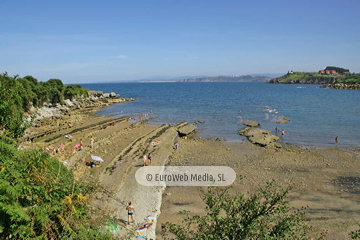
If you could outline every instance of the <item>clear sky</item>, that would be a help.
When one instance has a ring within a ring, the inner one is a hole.
[[[238,75],[265,73],[284,73],[289,70],[298,71],[317,71],[328,66],[335,66],[349,68],[351,72],[360,72],[360,0],[190,0],[117,0],[111,1],[43,0],[0,0],[0,71],[13,75],[31,75],[41,81],[46,81],[51,78],[57,78],[68,84],[79,83],[130,80],[155,77],[160,77]]]

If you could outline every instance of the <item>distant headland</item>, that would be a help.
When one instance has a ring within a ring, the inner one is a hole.
[[[260,76],[244,75],[240,76],[236,75],[232,76],[224,76],[210,77],[190,78],[183,79],[176,81],[179,82],[266,82],[270,80],[272,78],[265,76]]]
[[[268,83],[279,84],[323,84],[322,88],[345,89],[360,89],[360,73],[350,73],[349,69],[340,68],[340,67],[329,66],[324,69],[320,70],[317,72],[300,72],[288,71],[288,73],[280,77],[271,79]]]

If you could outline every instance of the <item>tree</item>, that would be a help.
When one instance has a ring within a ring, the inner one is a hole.
[[[188,211],[180,212],[186,216],[182,225],[170,223],[168,222],[162,225],[162,233],[165,239],[169,238],[169,233],[173,234],[178,239],[263,239],[308,239],[307,235],[311,232],[312,227],[310,227],[304,217],[305,212],[302,210],[292,210],[289,206],[289,202],[284,199],[291,189],[291,186],[284,189],[277,189],[273,181],[266,184],[265,188],[260,188],[257,192],[246,198],[243,194],[239,193],[234,195],[230,195],[229,188],[216,188],[210,187],[206,193],[202,197],[206,205],[206,215],[203,216],[197,215],[190,217]]]
[[[61,93],[62,93],[64,89],[64,85],[60,79],[49,79],[46,83],[50,86],[52,87],[50,88],[55,88]]]
[[[23,112],[24,102],[22,96],[21,96],[24,91],[23,85],[18,81],[16,80],[17,76],[11,77],[8,76],[6,72],[0,76],[0,127],[6,129],[10,136],[16,138],[22,136],[24,132],[26,127],[23,122],[24,115]]]

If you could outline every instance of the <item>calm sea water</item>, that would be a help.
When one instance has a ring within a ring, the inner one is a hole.
[[[285,130],[285,142],[291,144],[297,144],[305,146],[334,146],[334,137],[339,135],[339,147],[360,147],[360,91],[354,90],[339,90],[318,88],[321,85],[292,85],[253,83],[240,83],[232,82],[220,83],[216,82],[208,83],[173,83],[117,83],[95,84],[81,84],[82,87],[107,93],[112,92],[118,93],[122,97],[138,99],[137,101],[118,104],[110,106],[97,113],[101,115],[132,116],[139,118],[139,113],[148,113],[152,108],[154,118],[149,124],[175,124],[185,121],[192,123],[196,120],[205,120],[204,124],[198,124],[199,135],[206,138],[217,138],[229,141],[242,141],[243,137],[236,134],[244,126],[238,123],[242,120],[253,120],[261,122],[261,128],[271,130],[275,135],[275,127]],[[292,120],[285,124],[277,124],[273,122],[285,116]]]

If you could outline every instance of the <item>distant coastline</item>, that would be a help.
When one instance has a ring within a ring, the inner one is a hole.
[[[271,78],[266,76],[258,76],[244,75],[240,76],[234,75],[236,76],[226,76],[210,77],[192,78],[188,78],[176,81],[179,82],[266,82],[271,80]]]

